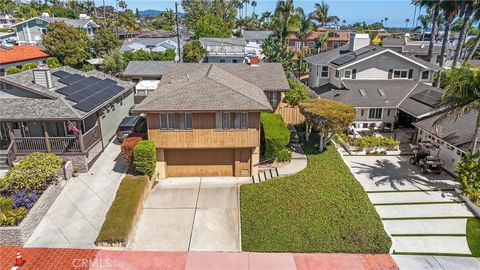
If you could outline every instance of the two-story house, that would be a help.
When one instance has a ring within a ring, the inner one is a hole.
[[[242,35],[245,40],[246,44],[246,53],[249,54],[247,53],[255,54],[261,58],[261,56],[262,50],[260,45],[264,42],[263,41],[270,37],[273,33],[273,31],[243,31]]]
[[[96,34],[96,30],[99,26],[92,20],[88,18],[72,19],[69,18],[51,17],[46,13],[39,17],[31,18],[13,25],[11,26],[16,29],[17,41],[20,44],[30,44],[41,43],[42,39],[42,35],[47,32],[47,27],[49,23],[58,22],[63,22],[69,26],[82,29],[86,32],[88,37],[92,37]]]
[[[258,168],[260,149],[260,112],[273,111],[277,104],[282,93],[290,89],[281,63],[266,63],[257,65],[237,64],[177,63],[169,66],[161,80],[158,89],[146,97],[134,111],[146,114],[148,126],[148,137],[155,142],[157,150],[157,173],[159,177],[188,176],[249,176],[258,173]]]
[[[99,155],[114,137],[119,124],[127,116],[133,104],[133,83],[122,81],[103,73],[97,71],[83,72],[66,66],[51,70],[46,67],[42,67],[6,76],[0,78],[0,167],[8,165],[29,153],[36,152],[49,152],[57,154],[65,160],[71,160],[74,165],[78,165],[83,172],[87,171]]]
[[[0,14],[0,28],[10,28],[15,22],[15,18],[12,16],[8,14]]]
[[[357,118],[355,122],[355,128],[375,128],[392,129],[397,125],[409,125],[415,120],[425,117],[439,110],[437,107],[443,90],[431,86],[434,72],[438,71],[442,68],[418,58],[403,55],[393,50],[375,45],[370,45],[370,39],[368,34],[352,34],[349,44],[336,49],[305,58],[309,65],[309,71],[308,85],[317,93],[319,97],[340,100],[357,108]]]
[[[200,38],[199,40],[205,49],[206,53],[203,62],[208,63],[245,63],[246,46],[246,42],[244,38]]]
[[[419,58],[425,60],[427,60],[429,48],[429,41],[410,41],[404,38],[384,38],[382,42],[383,47],[391,49],[400,53],[407,56]],[[432,58],[430,62],[435,63],[440,63],[440,58],[442,43],[434,43],[432,54]],[[445,64],[449,65],[451,61],[452,53],[453,48],[449,44],[445,54],[446,59]]]
[[[304,49],[318,49],[318,39],[323,35],[328,33],[328,37],[326,39],[326,43],[325,50],[327,51],[335,49],[344,45],[348,43],[351,35],[352,31],[346,30],[330,30],[324,27],[320,27],[316,29],[309,32],[303,40],[303,45]],[[293,50],[299,50],[302,45],[302,40],[296,33],[292,33],[288,38],[288,46]]]

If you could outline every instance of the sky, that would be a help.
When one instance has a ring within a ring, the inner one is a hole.
[[[329,14],[338,16],[341,20],[345,19],[349,23],[360,22],[364,21],[367,23],[379,22],[382,18],[388,17],[387,27],[391,27],[396,26],[401,27],[405,27],[405,19],[409,18],[412,23],[415,9],[410,0],[326,0],[330,7]],[[140,10],[152,9],[159,10],[164,10],[168,8],[174,9],[175,1],[169,0],[126,0],[129,8],[135,10],[136,7]],[[277,0],[257,0],[256,14],[260,14],[265,11],[274,11]],[[293,0],[296,7],[301,6],[307,12],[313,11],[314,4],[321,1],[301,0]],[[106,5],[110,5],[115,6],[115,0],[105,0]],[[97,5],[101,5],[103,0],[95,0]],[[252,10],[250,5],[248,9],[249,14]]]

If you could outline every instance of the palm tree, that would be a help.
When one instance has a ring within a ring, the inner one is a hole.
[[[262,13],[260,20],[263,22],[270,22],[272,14],[271,12],[267,11],[266,11]]]
[[[405,34],[407,32],[409,21],[410,23],[410,19],[408,18],[406,18],[405,21],[406,25],[405,30]]]
[[[455,120],[461,116],[473,112],[477,113],[476,121],[477,129],[473,138],[477,138],[480,132],[480,70],[478,66],[476,67],[470,64],[463,64],[460,68],[451,70],[445,73],[444,87],[445,91],[442,97],[442,105],[446,106],[446,113],[441,116],[434,124],[435,125],[453,116]]]
[[[255,14],[255,9],[257,5],[257,2],[256,1],[252,1],[251,4],[251,5],[253,8],[253,14]]]
[[[292,18],[292,16],[294,12],[294,7],[293,0],[280,0],[277,4],[275,11],[275,14],[280,17],[280,33],[279,37],[282,42],[282,44],[286,44],[288,38],[289,28],[289,24]]]
[[[466,57],[465,61],[467,61],[471,60],[473,56],[478,48],[480,44],[480,23],[479,21],[478,27],[479,33],[478,33],[476,38],[469,52]]]
[[[345,25],[347,21],[344,19],[342,21],[342,26],[344,26]]]
[[[457,44],[453,60],[453,65],[451,65],[455,68],[460,58],[461,52],[462,51],[467,30],[470,19],[474,11],[478,11],[477,9],[479,8],[480,4],[480,0],[465,0],[467,1],[462,1],[461,14],[462,16],[463,14],[463,20],[459,35]]]
[[[338,22],[339,18],[336,16],[328,16],[329,6],[328,4],[323,1],[320,3],[316,3],[315,5],[315,9],[312,14],[312,19],[313,19],[319,22],[321,26],[325,26],[326,24],[331,23]]]
[[[242,13],[243,7],[244,7],[243,2],[239,1],[236,6],[239,10],[239,18],[241,21],[242,17]]]
[[[459,11],[460,3],[460,1],[443,1],[440,3],[440,7],[444,14],[444,34],[442,42],[442,46],[440,56],[440,66],[444,67],[445,56],[446,50],[448,46],[449,35],[450,33],[450,28],[453,21],[457,16]]]
[[[428,52],[427,59],[430,62],[432,58],[434,44],[438,29],[438,21],[440,10],[440,0],[413,0],[415,4],[419,5],[421,7],[428,7],[426,8],[432,12],[433,12],[432,21],[432,26],[431,37],[430,39]]]
[[[296,9],[296,13],[299,19],[300,25],[298,30],[296,34],[299,38],[301,42],[300,52],[299,57],[300,57],[299,70],[299,80],[303,69],[303,65],[304,51],[303,49],[304,45],[304,41],[307,35],[309,34],[313,27],[313,25],[311,21],[312,19],[312,14],[305,14],[304,10],[300,7]]]
[[[245,18],[249,17],[248,16],[248,5],[250,2],[250,0],[242,0],[243,4],[244,2],[245,10]]]
[[[385,17],[384,20],[384,26],[386,29],[387,20],[388,22],[388,17]]]

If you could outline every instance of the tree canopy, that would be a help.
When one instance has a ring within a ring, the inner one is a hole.
[[[285,96],[284,99],[286,103],[292,106],[298,106],[300,102],[309,98],[309,95],[305,85],[304,85],[299,81],[293,79],[289,79],[288,81],[290,86],[290,91],[285,92]]]
[[[43,44],[50,54],[58,59],[62,64],[76,67],[81,66],[82,63],[89,58],[88,47],[89,42],[85,31],[81,29],[68,26],[63,22],[48,23],[47,29],[47,33],[43,35]]]
[[[216,15],[211,14],[207,14],[197,19],[197,20],[194,26],[194,29],[197,37],[214,37],[225,38],[231,36],[231,31],[228,26],[226,22],[220,17]]]
[[[183,9],[185,13],[184,19],[185,23],[190,29],[194,29],[196,24],[197,20],[202,17],[209,14],[213,14],[218,17],[226,24],[228,29],[232,29],[236,27],[236,23],[237,9],[236,1],[226,0],[182,0],[181,3]]]
[[[124,70],[127,64],[127,63],[124,58],[123,54],[119,48],[115,48],[107,54],[104,55],[104,63],[102,67],[103,70],[108,73],[114,74],[114,75]]]
[[[96,33],[95,37],[90,40],[90,49],[93,55],[100,57],[113,50],[116,48],[120,47],[121,43],[117,35],[112,29],[108,28],[100,28]]]
[[[153,27],[156,29],[162,29],[168,31],[174,31],[174,27],[176,23],[176,19],[173,10],[169,9],[166,10],[159,15],[158,15],[152,23]]]
[[[353,107],[339,101],[324,99],[311,99],[301,102],[299,105],[301,113],[305,116],[305,121],[307,126],[306,131],[307,140],[312,128],[319,132],[320,139],[319,146],[319,150],[322,152],[335,134],[344,130],[349,127],[356,118],[356,112]]]
[[[184,44],[183,49],[183,62],[192,63],[196,63],[200,62],[203,58],[205,54],[206,50],[203,47],[199,40],[192,40],[194,41],[187,42]]]

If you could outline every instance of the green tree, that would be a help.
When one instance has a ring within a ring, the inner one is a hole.
[[[83,62],[89,58],[88,47],[88,39],[86,33],[81,29],[67,26],[64,22],[56,22],[54,23],[50,23],[47,27],[47,33],[43,35],[43,44],[50,54],[58,59],[63,64],[75,67],[79,67]]]
[[[192,63],[199,63],[203,58],[206,52],[206,51],[202,45],[199,40],[192,40],[194,41],[187,42],[184,44],[183,49],[183,62]]]
[[[425,7],[432,12],[432,27],[431,36],[432,38],[430,40],[428,53],[427,57],[428,61],[431,61],[432,57],[435,38],[433,38],[437,36],[438,27],[438,23],[440,11],[440,0],[413,0],[413,3],[420,6],[421,7]]]
[[[282,63],[284,69],[289,70],[293,69],[292,57],[293,59],[294,53],[288,47],[288,46],[281,43],[276,40],[272,37],[265,39],[260,46],[262,50],[262,54],[264,55],[264,61],[269,62],[278,62]]]
[[[197,37],[214,37],[225,38],[231,36],[231,32],[226,22],[222,18],[212,14],[208,14],[200,18],[199,18],[195,24],[194,29]]]
[[[303,60],[305,52],[304,51],[304,41],[307,36],[313,28],[313,23],[312,25],[311,18],[312,20],[311,14],[305,14],[302,8],[297,8],[297,15],[300,21],[300,26],[297,32],[296,33],[299,38],[301,42],[300,53],[298,54],[300,59],[299,68],[299,75],[298,73],[299,79],[304,69],[303,64]]]
[[[102,68],[104,72],[110,73],[115,75],[122,71],[123,71],[127,64],[127,63],[124,58],[123,54],[119,48],[116,48],[111,51],[108,54],[104,55],[104,63],[102,67]]]
[[[61,65],[59,61],[56,57],[49,57],[48,59],[47,57],[46,63],[49,68],[56,68],[61,67]]]
[[[470,152],[462,156],[461,161],[457,166],[456,171],[457,175],[457,180],[461,183],[463,191],[467,194],[472,201],[478,205],[480,205],[480,151],[477,151],[474,155]]]
[[[322,1],[321,3],[317,3],[316,2],[314,11],[312,13],[312,18],[320,23],[321,26],[324,26],[330,23],[338,22],[339,18],[336,16],[329,16],[328,11],[329,13],[329,6],[326,2]]]
[[[89,45],[91,53],[96,57],[100,57],[115,49],[116,48],[120,47],[121,43],[119,39],[117,34],[110,28],[100,28],[97,32],[94,38],[90,40],[90,44]]]
[[[289,91],[285,93],[284,101],[291,106],[298,106],[300,102],[304,100],[309,98],[309,95],[306,86],[304,85],[299,81],[291,79],[288,80],[290,87],[290,91]]]
[[[460,60],[461,54],[464,45],[466,34],[467,36],[468,27],[471,22],[471,19],[472,15],[480,9],[480,0],[471,0],[469,1],[462,1],[463,4],[461,13],[463,14],[462,24],[459,35],[458,40],[453,59],[453,67],[457,67],[457,62]],[[432,44],[429,45],[432,46]]]
[[[36,63],[32,62],[28,63],[27,63],[23,65],[22,66],[22,71],[30,70],[31,69],[37,68],[39,66]]]
[[[238,1],[226,0],[182,0],[181,4],[185,14],[184,19],[185,24],[191,29],[195,29],[194,28],[198,19],[208,14],[213,14],[221,18],[224,23],[226,24],[228,29],[232,29],[236,27],[237,5]]]
[[[344,130],[349,127],[356,117],[356,112],[354,108],[349,105],[338,101],[325,99],[310,99],[302,102],[299,105],[301,113],[305,116],[306,132],[306,138],[308,141],[310,133],[313,129],[319,132],[319,151],[323,152],[327,144],[330,142],[334,135]]]
[[[445,55],[448,45],[450,30],[451,25],[453,21],[457,16],[459,12],[460,8],[460,2],[458,1],[443,1],[440,3],[440,7],[444,14],[445,19],[444,20],[444,34],[442,42],[442,46],[440,56],[440,61],[439,65],[443,67],[445,59]]]
[[[288,40],[289,31],[289,27],[292,21],[292,16],[293,18],[295,8],[294,7],[293,0],[281,0],[277,2],[274,14],[275,16],[276,33],[282,43],[286,45]]]
[[[162,29],[168,31],[174,31],[174,27],[176,23],[176,19],[173,10],[169,9],[167,9],[167,10],[161,13],[152,23],[152,24],[155,28],[156,29]]]
[[[14,67],[7,68],[5,72],[6,72],[6,75],[9,75],[19,73],[22,71],[20,68],[13,66]]]

